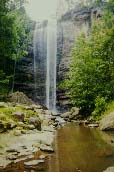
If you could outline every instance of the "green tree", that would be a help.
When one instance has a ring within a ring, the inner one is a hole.
[[[76,43],[74,48],[72,52],[72,58],[71,62],[70,69],[68,76],[71,79],[66,80],[65,85],[68,89],[70,91],[66,92],[68,93],[71,99],[71,103],[75,106],[79,107],[82,111],[83,112],[89,114],[94,111],[96,107],[100,106],[99,110],[100,114],[103,109],[104,111],[103,104],[104,106],[106,101],[107,102],[114,99],[114,28],[113,24],[114,18],[113,14],[109,11],[106,11],[103,16],[101,20],[102,21],[94,21],[94,25],[92,26],[92,30],[89,36],[87,36],[83,34],[81,35]],[[98,101],[102,101],[101,103]]]
[[[27,55],[27,48],[30,41],[31,35],[31,31],[30,20],[27,16],[25,10],[23,6],[24,1],[22,0],[17,0],[13,1],[7,0],[1,0],[0,7],[0,70],[2,74],[1,73],[0,84],[0,91],[3,90],[5,90],[7,94],[8,93],[12,80],[14,73],[15,63],[17,59],[17,58],[21,58],[23,56]],[[3,89],[3,85],[5,85],[6,84],[1,84],[5,82],[6,78],[7,78],[8,88],[6,83],[7,89]]]

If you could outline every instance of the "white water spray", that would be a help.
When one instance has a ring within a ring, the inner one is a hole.
[[[47,66],[46,83],[46,106],[51,110],[56,111],[56,70],[57,62],[56,58],[57,54],[57,21],[54,19],[50,19],[49,21],[48,19],[47,34]]]
[[[43,101],[48,109],[53,110],[51,111],[56,111],[56,72],[57,62],[56,58],[57,54],[57,23],[56,19],[49,19],[47,23],[48,24],[44,26],[43,24],[36,24],[36,25],[34,33],[34,37],[33,41],[34,47],[34,75],[35,89],[35,93],[37,97],[42,97],[42,94],[44,94],[43,96],[45,100]],[[44,81],[45,79],[44,85],[46,85],[40,88],[44,91],[41,91],[39,88],[39,84],[41,84],[43,79]],[[39,78],[43,78],[41,79],[39,81]],[[42,77],[42,73],[43,71],[43,75]]]

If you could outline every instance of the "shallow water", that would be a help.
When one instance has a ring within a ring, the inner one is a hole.
[[[49,172],[79,172],[77,171],[86,172],[103,172],[106,168],[110,166],[114,166],[114,147],[108,144],[102,139],[103,135],[98,129],[94,129],[81,126],[76,126],[75,124],[68,126],[66,126],[58,131],[57,134],[56,144],[56,154],[51,156],[50,159],[50,168]]]
[[[15,165],[11,165],[6,169],[3,171],[8,172],[25,172],[23,171],[30,172],[80,172],[103,172],[106,168],[110,166],[114,166],[114,147],[110,144],[110,134],[103,133],[101,132],[97,129],[91,129],[86,127],[80,126],[76,126],[76,124],[69,125],[65,126],[57,131],[56,135],[55,144],[55,148],[56,152],[54,154],[50,154],[45,163],[40,165],[40,167],[34,167],[30,169],[26,169],[23,164],[25,163],[21,162]],[[35,154],[35,159],[38,159],[38,153]],[[114,134],[111,134],[112,138]]]

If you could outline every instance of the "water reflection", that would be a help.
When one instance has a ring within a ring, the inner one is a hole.
[[[50,168],[49,172],[80,172],[78,171],[85,172],[101,172],[110,166],[114,166],[114,148],[105,142],[101,139],[101,133],[99,130],[95,129],[86,128],[82,126],[75,126],[75,123],[74,125],[66,126],[58,131],[57,133],[56,148],[56,154],[51,156],[50,160],[50,164],[51,168]]]
[[[103,172],[106,168],[110,166],[114,166],[114,146],[113,148],[114,143],[111,143],[111,139],[113,139],[114,137],[114,133],[105,133],[101,132],[97,129],[91,129],[86,127],[80,126],[76,126],[76,124],[69,125],[65,126],[57,131],[56,135],[55,144],[55,150],[56,150],[55,154],[51,154],[46,158],[46,162],[37,166],[26,168],[24,165],[24,161],[14,164],[13,163],[3,170],[0,170],[0,172],[51,172]],[[39,155],[43,153],[42,152],[38,152],[34,154],[34,158],[32,159],[38,159]]]

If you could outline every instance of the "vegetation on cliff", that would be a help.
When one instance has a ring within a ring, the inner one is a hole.
[[[91,113],[95,116],[99,116],[106,108],[108,103],[114,100],[114,12],[113,14],[114,8],[114,1],[110,0],[107,4],[106,10],[105,11],[101,18],[93,19],[93,23],[92,25],[91,32],[89,36],[85,35],[82,33],[78,39],[72,51],[72,58],[70,68],[70,72],[69,70],[68,77],[69,79],[65,81],[64,86],[68,87],[68,93],[71,99],[71,103],[75,106],[80,107],[81,111],[87,114],[91,114]]]
[[[27,55],[27,48],[29,44],[31,37],[31,22],[29,18],[27,16],[23,5],[24,1],[22,0],[13,0],[15,1],[7,0],[1,0],[0,7],[0,98],[4,97],[4,95],[11,91],[12,84],[15,71],[14,72],[15,69],[16,59],[21,57],[25,55]]]

